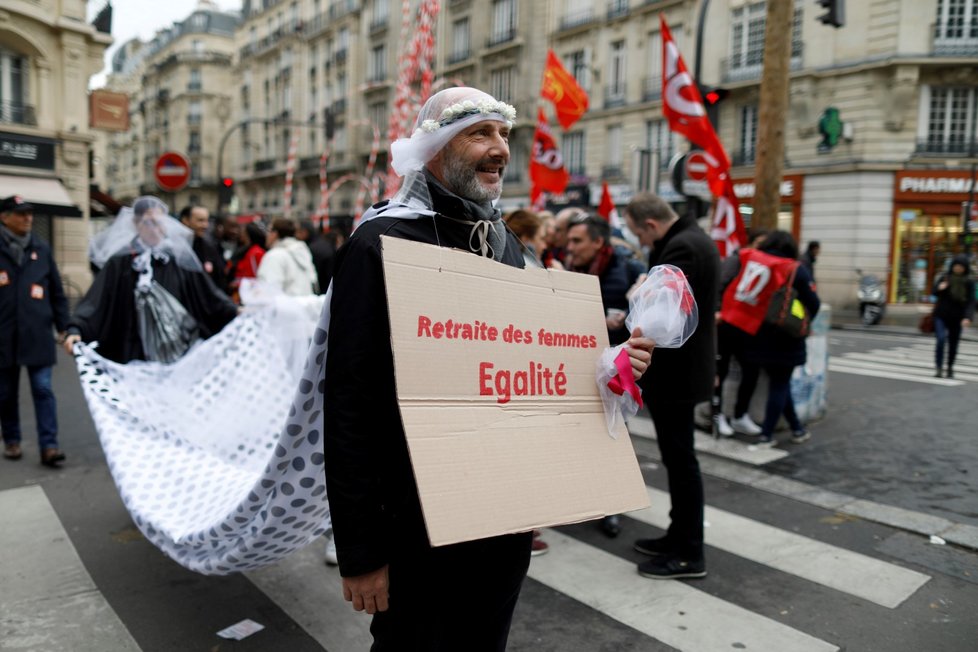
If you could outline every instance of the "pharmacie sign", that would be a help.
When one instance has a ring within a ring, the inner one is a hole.
[[[897,173],[896,179],[895,198],[899,200],[919,200],[936,199],[947,200],[951,199],[963,201],[970,192],[975,181],[967,171],[921,171],[902,171]]]

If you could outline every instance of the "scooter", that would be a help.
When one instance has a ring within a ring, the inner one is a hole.
[[[883,282],[878,276],[871,274],[865,274],[858,268],[855,272],[860,276],[857,292],[861,320],[864,326],[869,326],[879,324],[885,313],[885,290]]]

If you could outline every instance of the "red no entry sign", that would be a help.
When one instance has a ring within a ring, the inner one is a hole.
[[[713,159],[704,152],[699,150],[694,150],[689,153],[685,160],[685,164],[686,178],[692,181],[707,181],[709,169],[715,166]]]
[[[185,188],[190,178],[191,168],[189,160],[181,153],[170,151],[162,154],[157,160],[154,167],[154,177],[159,188],[164,191],[175,192]]]

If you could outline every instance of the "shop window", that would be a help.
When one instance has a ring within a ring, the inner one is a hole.
[[[893,299],[898,303],[909,303],[930,302],[931,290],[937,277],[947,270],[950,259],[956,254],[961,252],[960,237],[962,230],[961,217],[956,214],[927,214],[921,211],[900,211],[895,230],[896,275]]]

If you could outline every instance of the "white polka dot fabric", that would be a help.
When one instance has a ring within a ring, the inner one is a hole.
[[[137,361],[124,366],[101,358],[91,346],[79,345],[76,359],[81,381],[115,483],[138,528],[155,545],[180,564],[196,572],[219,575],[258,568],[285,557],[323,534],[330,526],[325,484],[322,439],[328,302],[316,325],[314,316],[307,330],[312,342],[300,380],[289,358],[296,344],[281,339],[285,319],[295,333],[296,312],[265,307],[239,316],[217,335],[199,344],[173,365]]]

